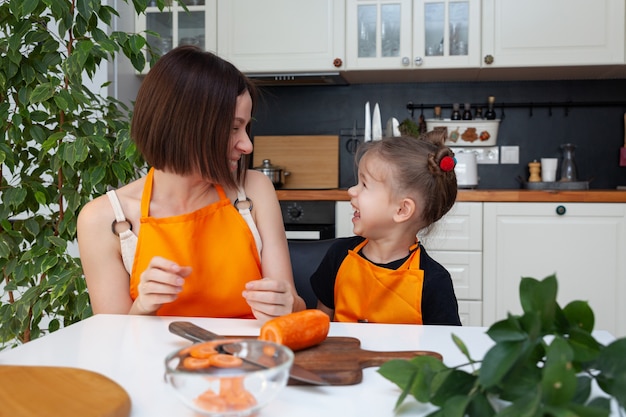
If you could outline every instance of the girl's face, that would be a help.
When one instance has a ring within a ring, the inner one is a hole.
[[[253,149],[252,143],[246,130],[247,125],[251,122],[252,100],[248,91],[246,91],[237,98],[235,113],[235,117],[233,121],[230,142],[230,166],[232,171],[237,171],[238,163],[242,155],[251,153]]]
[[[353,224],[353,233],[368,238],[375,238],[388,233],[390,227],[394,224],[393,217],[397,209],[391,188],[393,179],[391,169],[379,156],[375,155],[366,155],[361,158],[358,169],[358,183],[349,189],[348,193],[351,198],[351,204],[354,209]]]

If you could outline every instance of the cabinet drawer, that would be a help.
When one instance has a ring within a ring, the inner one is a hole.
[[[429,251],[436,250],[482,251],[482,235],[483,203],[473,202],[460,202],[455,204],[449,212],[425,233],[419,232],[420,240]]]
[[[445,267],[451,275],[457,299],[472,300],[482,300],[482,252],[466,252],[428,251],[429,255]]]
[[[458,307],[460,319],[463,326],[482,326],[482,302],[478,301],[458,301]]]

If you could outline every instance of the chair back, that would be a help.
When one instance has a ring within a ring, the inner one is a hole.
[[[317,304],[317,298],[312,289],[310,282],[311,275],[315,272],[329,248],[337,239],[325,239],[323,240],[313,240],[309,241],[303,240],[288,240],[289,249],[294,280],[297,292],[305,301],[307,308],[316,308]]]

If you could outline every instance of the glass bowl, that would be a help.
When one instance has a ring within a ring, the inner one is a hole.
[[[166,381],[183,403],[195,411],[204,415],[215,417],[244,417],[255,413],[270,402],[286,385],[294,358],[293,352],[287,347],[270,342],[253,339],[225,339],[208,342],[198,343],[171,353],[165,359],[165,377]],[[252,363],[264,364],[267,368]]]

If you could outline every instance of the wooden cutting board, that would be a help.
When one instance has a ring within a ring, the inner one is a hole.
[[[295,363],[319,375],[332,385],[353,385],[362,382],[362,370],[368,367],[379,366],[391,359],[410,359],[416,356],[430,355],[442,360],[442,356],[438,353],[430,351],[372,351],[362,349],[360,340],[352,337],[328,337],[325,341],[318,345],[295,353]],[[290,385],[298,385],[297,381],[290,380]]]
[[[28,417],[129,417],[131,408],[131,401],[126,391],[114,381],[98,373],[76,368],[44,366],[0,366],[0,415]]]
[[[269,159],[272,165],[281,167],[284,172],[289,172],[282,189],[338,189],[339,177],[339,136],[329,135],[302,135],[300,136],[254,136],[253,167],[261,166],[264,159]]]

